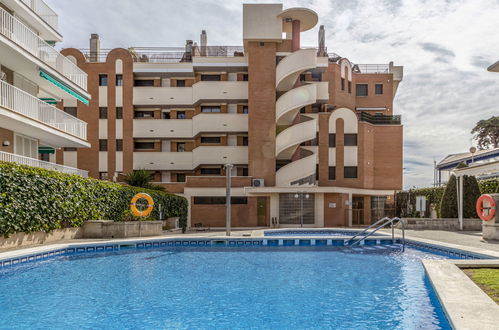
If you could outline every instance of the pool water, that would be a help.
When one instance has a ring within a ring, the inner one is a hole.
[[[264,236],[353,236],[362,232],[362,230],[335,230],[337,229],[331,230],[303,230],[297,229],[299,230],[278,230],[264,231]],[[382,233],[373,233],[372,236],[378,236],[383,235]]]
[[[172,248],[141,250],[132,249],[113,253],[97,253],[60,257],[0,270],[0,328],[11,329],[43,328],[48,329],[102,328],[111,329],[207,328],[316,329],[321,328],[350,329],[449,329],[450,327],[426,278],[421,258],[444,258],[407,247],[405,253],[386,247],[355,248],[309,247],[207,248]]]

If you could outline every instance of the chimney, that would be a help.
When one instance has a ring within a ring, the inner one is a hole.
[[[325,32],[324,25],[321,25],[318,34],[318,56],[326,56],[325,39]]]
[[[91,34],[90,41],[90,52],[89,61],[92,62],[97,62],[99,61],[100,53],[100,42],[99,35],[97,34]]]
[[[201,52],[201,56],[206,56],[207,44],[207,35],[205,30],[202,30],[202,32],[200,36],[200,41],[201,49],[200,54]]]
[[[184,58],[183,56],[182,62],[191,62],[192,60],[193,42],[192,40],[186,40],[185,51]]]

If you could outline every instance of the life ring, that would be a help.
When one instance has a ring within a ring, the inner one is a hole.
[[[131,200],[130,204],[130,208],[133,214],[137,216],[145,217],[149,215],[152,211],[154,206],[154,202],[152,197],[148,194],[144,193],[137,193]],[[146,200],[148,204],[146,209],[142,211],[140,211],[136,206],[136,202],[140,199],[144,199]]]
[[[489,221],[493,219],[495,215],[496,210],[496,206],[494,198],[490,195],[488,194],[482,194],[478,199],[476,205],[476,209],[477,213],[481,220],[485,221]],[[484,205],[486,204],[483,202],[488,202],[488,205]]]

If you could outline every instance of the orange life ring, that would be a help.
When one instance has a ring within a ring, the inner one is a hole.
[[[145,193],[138,193],[131,199],[130,208],[133,214],[137,216],[141,216],[143,217],[147,216],[152,212],[154,204],[154,202],[151,196]],[[136,207],[136,202],[140,199],[145,199],[148,203],[147,207],[145,210],[141,211]]]
[[[476,210],[479,217],[484,221],[489,221],[493,219],[495,215],[496,209],[495,201],[493,197],[491,195],[487,194],[482,194],[478,199],[476,205]],[[489,205],[487,206],[483,204],[487,201]]]

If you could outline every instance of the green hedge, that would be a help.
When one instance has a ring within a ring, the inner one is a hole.
[[[176,195],[93,179],[88,179],[75,175],[71,175],[53,171],[10,163],[0,162],[0,235],[7,236],[17,232],[49,232],[55,229],[69,227],[79,227],[87,220],[105,219],[118,221],[122,219],[124,212],[129,209],[130,200],[137,192],[146,192],[153,197],[155,204],[152,214],[153,219],[159,219],[158,205],[162,205],[163,218],[172,217],[179,217],[181,227],[185,230],[187,223],[188,204],[186,199]]]

